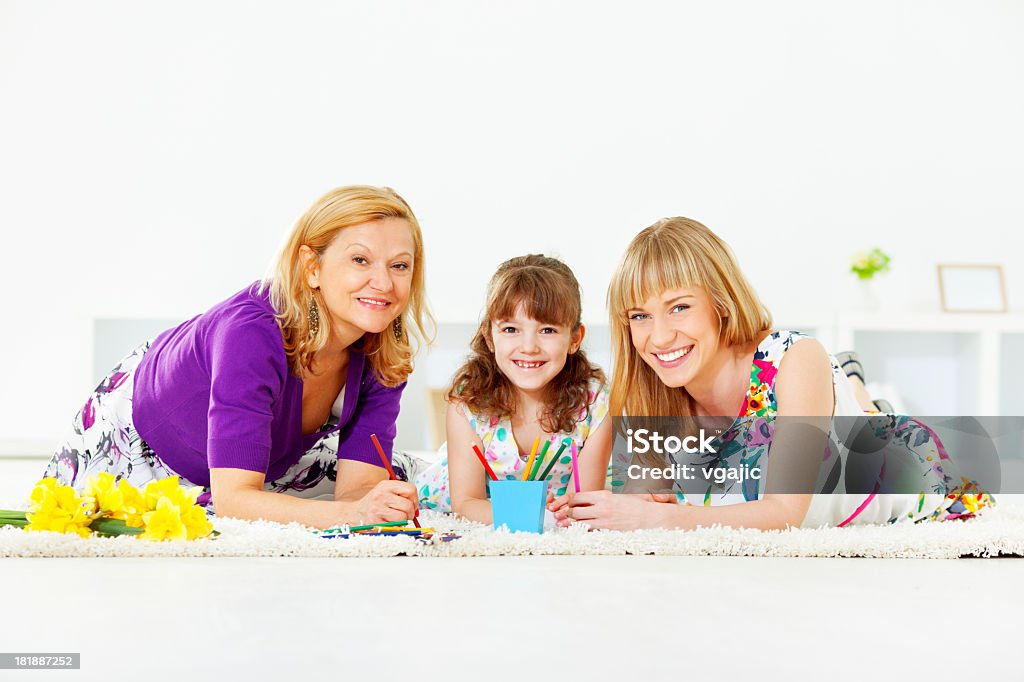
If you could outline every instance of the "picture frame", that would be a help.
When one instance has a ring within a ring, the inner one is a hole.
[[[993,264],[939,264],[937,267],[942,308],[944,312],[968,312],[1005,313],[1007,309],[1004,274],[1002,266]]]

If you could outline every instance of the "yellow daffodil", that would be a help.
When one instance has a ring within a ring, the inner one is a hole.
[[[87,486],[84,494],[86,498],[95,500],[95,505],[101,513],[106,513],[115,518],[115,515],[123,510],[124,496],[122,489],[117,485],[117,479],[110,473],[104,472],[90,477],[87,482]]]
[[[46,478],[37,483],[30,495],[30,506],[26,516],[29,523],[25,528],[31,531],[51,531],[65,533],[75,533],[86,538],[90,533],[89,525],[94,517],[94,501],[85,499],[71,487],[62,485],[52,478]]]
[[[146,484],[143,494],[148,511],[141,516],[145,531],[140,537],[151,540],[172,539],[195,539],[211,535],[213,528],[204,509],[195,504],[202,491],[201,487],[184,488],[179,483],[179,478],[175,476]],[[157,525],[151,529],[151,524]]]
[[[145,529],[140,536],[143,539],[155,541],[170,540],[183,540],[188,539],[187,529],[181,517],[181,509],[167,497],[163,497],[157,500],[155,509],[143,514]]]
[[[148,482],[143,492],[148,510],[154,510],[159,499],[165,497],[178,506],[183,507],[194,504],[203,490],[199,487],[185,488],[180,485],[179,476],[172,476],[165,479]]]
[[[123,479],[119,481],[110,473],[101,473],[89,478],[84,494],[80,494],[71,486],[62,485],[52,478],[43,479],[31,490],[29,510],[15,517],[13,511],[4,518],[33,531],[49,531],[78,534],[86,538],[92,531],[90,524],[96,524],[96,532],[106,535],[138,534],[146,540],[190,540],[208,536],[214,532],[205,510],[195,503],[202,492],[200,487],[182,488],[177,477],[149,482],[142,492]]]
[[[182,515],[182,521],[185,525],[188,539],[191,540],[209,536],[213,531],[213,525],[209,520],[205,510],[197,505],[192,505],[183,511]]]
[[[136,488],[123,479],[117,485],[122,497],[122,505],[120,510],[111,514],[112,518],[124,520],[126,525],[134,527],[143,527],[142,515],[149,510],[144,495]]]

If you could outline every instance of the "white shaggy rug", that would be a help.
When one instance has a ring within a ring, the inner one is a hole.
[[[426,542],[403,536],[375,536],[323,539],[298,524],[285,525],[224,519],[214,521],[220,536],[189,542],[148,542],[129,537],[83,539],[76,536],[0,527],[0,557],[381,557],[404,556],[445,557],[543,555],[642,555],[804,557],[933,558],[1024,556],[1024,505],[991,508],[977,518],[960,522],[777,531],[739,530],[717,527],[689,531],[650,530],[626,532],[602,531],[589,532],[582,526],[536,534],[514,534],[432,512],[421,513],[423,526],[460,533],[460,538],[445,542]]]

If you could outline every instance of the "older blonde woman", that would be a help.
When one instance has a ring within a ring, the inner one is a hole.
[[[256,282],[198,316],[164,332],[129,355],[97,388],[74,419],[72,436],[58,448],[45,474],[81,489],[90,475],[106,470],[136,485],[178,474],[184,483],[207,488],[200,501],[223,515],[327,527],[343,523],[396,521],[413,517],[418,499],[412,484],[389,479],[369,435],[376,434],[384,451],[391,452],[400,397],[413,363],[409,332],[423,339],[432,320],[425,304],[423,242],[420,227],[409,205],[389,187],[349,186],[335,189],[317,200],[295,224],[269,278]]]

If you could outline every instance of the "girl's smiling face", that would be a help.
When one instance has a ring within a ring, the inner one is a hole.
[[[650,366],[665,385],[673,388],[684,387],[700,377],[703,370],[711,366],[721,347],[720,339],[722,320],[706,290],[700,286],[668,290],[657,296],[651,296],[639,306],[626,311],[632,343],[644,362]]]
[[[491,322],[489,342],[499,369],[517,389],[529,393],[539,393],[555,378],[565,365],[568,354],[577,351],[585,330],[581,324],[575,333],[565,325],[542,323],[527,316],[522,304],[518,304],[511,318]]]

